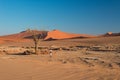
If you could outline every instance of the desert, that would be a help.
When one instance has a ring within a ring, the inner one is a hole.
[[[27,30],[26,31],[15,34],[5,36],[1,36],[0,39],[1,44],[0,45],[0,80],[120,80],[120,36],[101,36],[87,37],[83,38],[79,37],[77,33],[77,39],[75,33],[75,38],[73,38],[73,34],[71,38],[70,37],[71,33],[70,35],[66,37],[65,32],[63,38],[63,39],[60,38],[56,36],[56,39],[44,40],[46,39],[40,39],[38,49],[38,55],[34,54],[34,42],[32,38],[32,34],[31,36]],[[52,56],[51,58],[48,51],[52,50]],[[54,37],[54,34],[51,34],[50,37]],[[63,35],[59,30],[59,35]],[[14,37],[15,35],[18,36],[19,34],[19,37]],[[40,33],[41,35],[41,31],[36,31]],[[48,35],[45,35],[45,37],[49,37]]]
[[[0,0],[0,80],[120,80],[120,0]]]

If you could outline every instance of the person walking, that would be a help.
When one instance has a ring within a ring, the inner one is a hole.
[[[50,57],[52,57],[53,53],[51,49],[49,53]]]

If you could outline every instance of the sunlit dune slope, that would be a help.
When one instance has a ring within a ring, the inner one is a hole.
[[[59,30],[52,30],[54,31],[49,31],[46,38],[44,39],[46,40],[59,39],[66,39],[79,38],[91,38],[96,36],[84,34],[75,34],[63,32]]]

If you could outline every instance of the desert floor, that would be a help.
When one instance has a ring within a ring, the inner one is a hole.
[[[31,55],[15,55],[11,54],[7,55],[0,52],[0,80],[120,80],[120,52],[112,51],[90,51],[84,50],[86,51],[80,49],[80,50],[71,51],[67,50],[59,50],[53,51],[53,56],[51,57],[50,58],[49,54]],[[41,40],[40,45],[45,46],[52,46],[50,45],[59,46],[69,46],[67,47],[74,46],[87,46],[100,46],[98,45],[107,46],[116,46],[120,47],[120,37],[111,37],[109,38],[105,38],[85,39],[70,39],[66,40],[50,41],[42,41]],[[2,44],[0,45],[3,46],[31,46],[33,45],[32,41],[30,42],[21,42],[23,43],[17,42],[10,42]]]
[[[49,55],[10,55],[1,55],[0,58],[0,80],[120,80],[120,54],[116,53],[106,52],[96,52],[92,51],[88,53],[90,54],[84,54],[83,52],[79,51],[54,51],[54,54],[51,59]]]

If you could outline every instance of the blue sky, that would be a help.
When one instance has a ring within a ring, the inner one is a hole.
[[[109,31],[116,32],[120,32],[120,0],[0,0],[0,35],[3,35],[15,33],[22,31],[28,28],[39,29],[43,29],[47,30],[58,29],[62,31],[76,33],[96,34],[100,34],[105,33]]]

